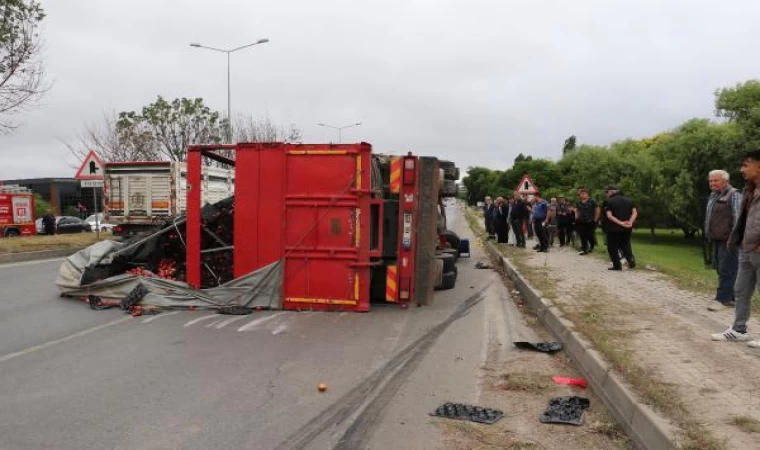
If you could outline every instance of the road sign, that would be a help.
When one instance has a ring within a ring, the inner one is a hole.
[[[104,185],[104,181],[101,179],[95,179],[91,180],[81,180],[80,183],[82,188],[102,188]]]
[[[94,151],[91,151],[84,160],[82,165],[76,173],[75,178],[81,180],[101,180],[104,178],[103,169],[103,164]]]

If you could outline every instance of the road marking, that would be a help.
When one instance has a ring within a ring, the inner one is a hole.
[[[203,320],[211,318],[220,316],[220,314],[212,314],[210,315],[204,316],[190,321],[186,323],[183,327],[187,327],[191,326],[196,323],[203,321]]]
[[[130,317],[125,317],[113,321],[90,328],[65,337],[34,346],[20,351],[8,354],[0,357],[0,363],[5,362],[14,358],[21,356],[51,347],[74,339],[124,322],[133,319]]]
[[[163,313],[144,319],[141,323],[146,324],[144,323],[149,323],[163,317],[174,315],[180,313],[180,311],[173,311],[175,312]]]
[[[248,331],[257,327],[257,326],[267,322],[285,313],[286,312],[281,312],[268,316],[256,319],[241,327],[237,331],[239,332],[244,331]]]
[[[60,261],[63,261],[67,258],[52,258],[54,259],[49,259],[37,260],[17,262],[13,263],[14,262],[0,264],[0,267],[12,266],[13,267],[20,267],[24,266],[41,264]]]
[[[239,320],[246,318],[246,315],[242,315],[240,316],[236,316],[221,322],[216,327],[217,329],[221,329],[227,325]]]

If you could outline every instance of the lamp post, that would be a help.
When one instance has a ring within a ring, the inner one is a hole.
[[[329,125],[322,123],[318,123],[317,125],[319,126],[326,127],[334,129],[338,131],[338,142],[340,145],[342,138],[342,130],[345,129],[353,127],[363,125],[361,124],[363,123],[360,122],[356,123],[340,127]]]
[[[199,43],[191,43],[190,46],[192,47],[205,49],[219,52],[226,53],[227,57],[227,116],[228,122],[227,126],[228,142],[232,142],[232,128],[231,105],[230,69],[230,55],[235,52],[252,46],[269,42],[269,39],[264,38],[252,43],[235,48],[229,49],[223,49],[205,46]]]

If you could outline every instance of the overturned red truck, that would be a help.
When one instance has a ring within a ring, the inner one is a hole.
[[[107,243],[71,259],[62,268],[58,283],[65,295],[103,295],[117,298],[140,283],[145,286],[147,303],[163,306],[202,305],[213,307],[232,306],[316,310],[368,311],[372,302],[429,304],[434,290],[453,288],[457,276],[456,261],[460,253],[460,238],[446,228],[443,198],[455,195],[458,170],[453,163],[411,154],[396,157],[373,154],[371,144],[320,144],[244,143],[237,144],[189,146],[187,164],[187,207],[185,216],[171,218],[157,231],[120,243]],[[234,167],[234,196],[212,205],[204,204],[204,168],[211,164]]]

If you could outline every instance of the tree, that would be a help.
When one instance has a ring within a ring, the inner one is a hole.
[[[119,117],[115,112],[103,113],[102,121],[85,125],[83,131],[78,134],[74,142],[65,142],[64,144],[71,153],[80,160],[84,159],[90,150],[94,150],[104,162],[143,161],[156,161],[161,160],[161,155],[156,141],[152,133],[138,126],[118,126]]]
[[[168,159],[174,161],[186,161],[187,145],[196,144],[210,144],[222,142],[226,127],[226,121],[220,119],[220,113],[212,110],[206,106],[201,98],[190,99],[186,98],[176,99],[170,102],[159,96],[156,102],[142,108],[141,114],[134,111],[125,111],[120,113],[117,123],[117,128],[120,133],[127,133],[135,136],[148,137],[155,142],[158,152],[162,159]]]
[[[44,80],[44,72],[42,63],[39,58],[40,50],[39,24],[46,16],[39,2],[35,0],[0,0],[0,133],[12,132],[17,127],[11,116],[27,107],[42,96],[49,89]]]
[[[269,116],[265,116],[257,120],[250,116],[244,116],[240,115],[235,121],[234,135],[237,142],[272,142],[301,143],[302,138],[300,130],[292,123],[287,127],[279,126],[273,123]]]
[[[563,156],[570,152],[571,152],[575,149],[576,145],[576,135],[572,135],[566,139],[564,144],[563,151]]]
[[[36,193],[34,195],[35,213],[35,218],[40,218],[46,215],[48,211],[52,211],[50,203],[46,201],[42,198],[40,194]]]
[[[525,160],[525,155],[524,157],[523,153],[521,153],[515,158],[514,163],[515,164],[516,164]]]
[[[738,124],[743,133],[748,145],[756,146],[760,139],[760,80],[750,80],[743,83],[739,83],[733,87],[720,89],[715,92],[715,104],[717,116],[726,118],[730,121]]]

